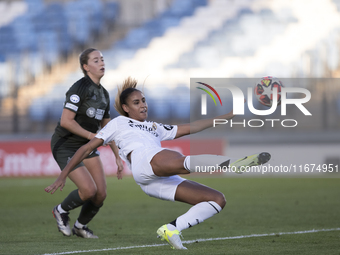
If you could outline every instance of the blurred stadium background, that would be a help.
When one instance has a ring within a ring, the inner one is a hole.
[[[144,89],[149,105],[149,118],[165,123],[187,122],[190,118],[190,77],[250,78],[271,75],[281,78],[301,78],[314,81],[302,85],[311,91],[313,99],[307,106],[313,113],[313,119],[305,119],[293,130],[286,131],[278,126],[269,130],[265,128],[255,130],[235,129],[228,133],[227,144],[234,147],[234,153],[246,153],[249,148],[265,142],[271,143],[278,152],[286,145],[286,152],[294,144],[300,148],[289,152],[312,150],[307,156],[313,157],[318,153],[319,163],[332,162],[339,165],[340,133],[340,86],[337,81],[340,76],[340,0],[123,0],[7,0],[0,3],[0,142],[16,141],[49,140],[61,115],[65,92],[77,80],[82,77],[78,62],[78,54],[87,47],[95,47],[102,51],[106,64],[106,73],[102,83],[109,92],[113,102],[116,86],[130,75],[138,79],[141,84],[145,83]],[[3,165],[5,152],[1,150],[0,157]],[[112,117],[118,115],[112,106]]]

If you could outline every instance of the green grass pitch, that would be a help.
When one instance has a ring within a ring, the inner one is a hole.
[[[114,248],[160,244],[164,243],[155,237],[157,228],[163,224],[171,221],[191,207],[183,203],[162,201],[145,195],[131,177],[126,177],[120,182],[114,177],[108,177],[108,195],[104,205],[99,213],[89,226],[99,238],[95,240],[82,239],[74,236],[66,238],[59,232],[51,212],[54,205],[58,204],[75,186],[68,180],[64,190],[51,195],[44,192],[44,187],[52,183],[55,178],[0,178],[0,254],[43,254],[47,253],[66,254],[172,254],[176,253],[197,254],[340,254],[340,230],[324,232],[280,235],[212,241],[201,241],[185,244],[187,251],[174,251],[168,246],[143,247],[117,250],[104,250]],[[245,236],[253,234],[262,234],[340,228],[340,178],[196,178],[191,179],[212,187],[224,193],[227,199],[227,205],[221,213],[192,228],[183,231],[184,241],[223,237]],[[79,208],[70,213],[71,225],[77,219]],[[84,253],[66,253],[66,252],[97,250]]]

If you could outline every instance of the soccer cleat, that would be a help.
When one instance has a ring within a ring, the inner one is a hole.
[[[248,167],[261,165],[266,163],[270,160],[271,156],[270,154],[266,152],[263,152],[259,154],[250,155],[252,156],[247,156],[232,163],[230,165],[231,170],[237,172],[235,173],[240,173],[244,172],[247,168]]]
[[[166,240],[170,245],[172,249],[188,249],[182,245],[182,242],[180,238],[181,233],[176,229],[172,231],[170,231],[167,227],[167,225],[163,225],[157,230],[158,238],[160,237],[162,241]]]
[[[86,238],[91,238],[95,239],[99,237],[95,235],[94,235],[92,230],[88,229],[88,227],[86,225],[81,228],[77,228],[76,226],[73,226],[72,231],[73,235],[75,235],[79,237]]]
[[[56,219],[58,228],[61,233],[65,236],[71,236],[71,230],[69,224],[70,219],[68,215],[70,214],[68,213],[59,213],[58,209],[57,211],[57,206],[55,206],[52,211],[54,218]]]

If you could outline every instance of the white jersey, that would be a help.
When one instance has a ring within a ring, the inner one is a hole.
[[[104,145],[114,140],[116,144],[119,149],[119,153],[122,158],[127,162],[127,155],[132,151],[139,148],[144,147],[144,148],[151,147],[161,147],[161,141],[166,140],[171,140],[175,138],[177,131],[178,127],[175,125],[164,125],[160,123],[153,122],[147,121],[141,122],[124,116],[120,116],[111,120],[104,128],[100,130],[96,137],[104,140]]]

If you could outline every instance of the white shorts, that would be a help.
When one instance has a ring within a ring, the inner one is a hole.
[[[164,200],[173,201],[175,200],[175,195],[177,188],[179,184],[187,180],[177,175],[166,177],[160,177],[155,175],[150,164],[151,160],[156,154],[165,148],[157,147],[155,148],[142,148],[135,150],[131,153],[131,168],[133,176],[136,182],[147,195]]]

